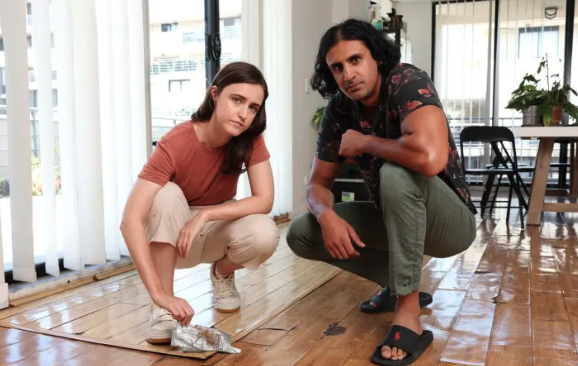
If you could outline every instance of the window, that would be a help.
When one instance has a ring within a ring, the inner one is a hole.
[[[182,34],[182,42],[185,43],[190,43],[201,42],[204,44],[205,40],[205,36],[204,31],[198,31],[196,32],[186,32]]]
[[[189,84],[190,84],[190,80],[186,79],[182,79],[184,80],[169,80],[169,92],[172,93],[179,93],[185,91]]]
[[[519,126],[522,122],[522,114],[515,110],[506,108],[513,92],[517,87],[526,73],[535,74],[543,56],[548,58],[550,75],[564,75],[565,10],[560,7],[554,19],[544,19],[543,2],[536,0],[521,2],[514,0],[499,0],[499,23],[495,18],[495,0],[483,1],[457,2],[443,1],[435,4],[434,28],[435,40],[433,56],[435,83],[449,118],[454,136],[459,140],[459,134],[464,127],[471,125]],[[464,155],[462,159],[468,169],[479,168],[488,163],[491,155],[490,150],[464,144]],[[517,142],[518,161],[533,166],[537,152],[538,142],[531,140],[522,140]],[[554,163],[559,160],[560,151],[555,149],[553,156]],[[467,176],[471,184],[479,180],[475,177]],[[558,179],[556,170],[550,177],[552,181]],[[500,42],[495,42],[495,28]]]
[[[242,44],[241,25],[241,16],[236,16],[234,17],[222,17],[220,21],[220,30],[222,45],[221,63],[220,63],[221,67],[231,62],[238,61],[241,59]]]
[[[164,32],[176,32],[178,27],[178,23],[174,22],[176,23],[167,23],[161,24],[161,31]]]
[[[0,38],[0,51],[4,51],[4,43],[3,38]]]
[[[559,26],[546,26],[544,27],[528,27],[519,29],[518,38],[518,58],[522,59],[533,58],[541,58],[542,56],[547,54],[550,59],[559,59]]]

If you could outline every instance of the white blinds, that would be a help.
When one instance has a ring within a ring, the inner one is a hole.
[[[32,0],[32,13],[37,15],[33,26],[32,35],[34,39],[33,43],[35,72],[38,89],[38,104],[39,110],[38,119],[43,122],[40,125],[40,146],[41,170],[43,193],[43,217],[41,232],[44,240],[46,272],[54,276],[59,276],[59,270],[55,228],[56,214],[55,210],[56,204],[55,166],[54,121],[53,115],[52,86],[51,38],[50,27],[49,0]]]
[[[10,191],[11,227],[4,230],[12,230],[13,264],[13,273],[14,279],[28,282],[36,281],[34,261],[32,208],[32,186],[31,163],[31,139],[30,112],[28,104],[28,66],[26,20],[26,9],[24,0],[0,0],[0,19],[4,42],[6,69],[6,93],[8,132],[8,172],[12,182]]]
[[[42,249],[48,273],[59,276],[58,258],[63,256],[66,269],[82,270],[85,265],[117,260],[128,253],[119,230],[120,218],[125,201],[138,172],[147,160],[147,105],[145,95],[148,79],[145,42],[148,25],[143,23],[143,0],[32,0],[32,13],[27,16],[25,0],[0,0],[0,22],[5,49],[9,160],[11,226],[1,228],[10,232],[15,280],[31,282],[36,281],[35,258]],[[40,196],[32,198],[31,151],[31,119],[28,92],[36,92],[42,192]],[[42,231],[34,231],[32,216],[39,216]],[[34,80],[34,89],[29,87],[29,80]],[[29,78],[29,67],[35,77]],[[53,98],[57,94],[57,106]],[[2,290],[0,285],[0,307]]]

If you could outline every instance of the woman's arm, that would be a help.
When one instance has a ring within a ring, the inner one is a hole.
[[[128,198],[124,211],[120,229],[123,236],[132,259],[140,275],[147,290],[152,295],[163,292],[162,285],[151,258],[148,241],[146,236],[145,225],[146,218],[151,209],[154,198],[158,192],[162,187],[158,184],[143,180],[138,178]]]
[[[251,189],[252,196],[236,201],[220,205],[211,206],[201,210],[198,215],[203,215],[205,220],[209,221],[216,220],[233,220],[253,214],[267,214],[272,210],[274,198],[274,185],[272,171],[270,161],[267,160],[249,167],[247,171]]]
[[[187,326],[190,322],[194,313],[192,309],[186,300],[176,298],[171,294],[167,293],[163,287],[158,274],[152,260],[145,228],[146,219],[151,209],[154,199],[156,195],[162,187],[161,185],[144,180],[138,178],[130,194],[126,203],[120,228],[133,262],[150,296],[157,305],[169,311],[175,319],[180,320],[183,325]]]

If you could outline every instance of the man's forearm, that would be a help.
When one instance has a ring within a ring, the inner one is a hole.
[[[309,210],[316,218],[319,221],[322,216],[329,211],[333,211],[334,201],[334,197],[331,191],[327,188],[322,185],[318,184],[309,184],[307,187],[307,206]]]
[[[404,135],[397,139],[386,139],[368,135],[364,137],[363,152],[400,165],[424,175],[429,176],[435,176],[444,168],[447,163],[448,153],[443,156],[435,156],[434,152],[428,149],[424,149],[423,146],[428,146],[421,141],[418,141],[419,137],[412,135]]]

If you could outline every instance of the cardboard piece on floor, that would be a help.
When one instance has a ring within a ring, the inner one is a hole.
[[[45,335],[69,339],[110,346],[141,351],[152,352],[176,356],[180,356],[199,359],[206,359],[216,352],[198,353],[184,353],[175,348],[168,346],[149,346],[133,345],[116,341],[112,341],[105,339],[101,339],[83,336],[81,335],[59,332],[43,329],[33,329],[23,326],[0,321],[0,326],[38,333]]]
[[[322,262],[311,262],[311,268],[307,273],[281,287],[265,296],[262,301],[255,302],[217,323],[213,326],[232,335],[232,342],[236,341],[258,328],[334,277],[343,270]],[[182,357],[198,359],[207,359],[216,352],[196,353],[186,353],[175,347],[144,344],[137,345],[104,338],[99,338],[38,328],[34,328],[5,321],[0,321],[0,326],[38,333],[51,336],[140,351],[150,352]]]

